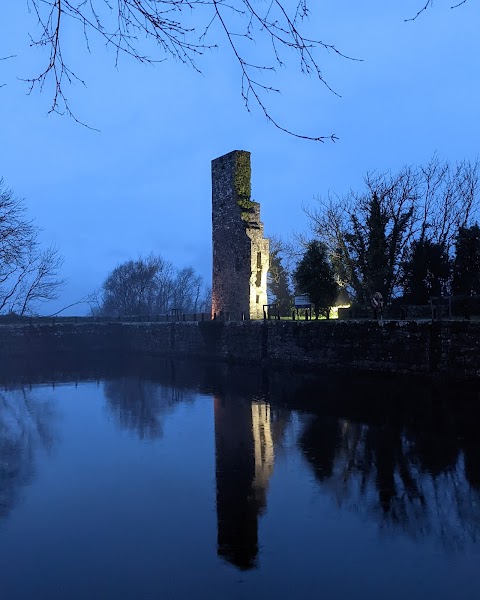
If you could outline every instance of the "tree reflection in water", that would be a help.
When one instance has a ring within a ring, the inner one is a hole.
[[[480,445],[476,436],[475,418],[470,422],[456,422],[454,417],[440,411],[432,415],[428,425],[420,419],[404,423],[394,419],[381,423],[360,423],[345,419],[317,416],[310,422],[301,439],[300,444],[322,487],[335,497],[337,502],[378,521],[383,531],[402,531],[414,538],[428,537],[452,550],[460,550],[468,544],[480,541],[480,510],[479,461]]]
[[[29,483],[35,474],[36,455],[41,448],[50,449],[53,437],[51,427],[53,415],[53,407],[50,401],[34,398],[32,392],[24,387],[7,391],[0,393],[0,519],[6,517],[15,504],[22,487]]]
[[[172,385],[164,385],[135,376],[127,376],[104,382],[104,391],[108,406],[120,426],[133,432],[141,439],[156,439],[163,436],[163,421],[166,416],[172,413],[176,405],[181,402],[194,402],[195,395],[193,391],[179,388]]]

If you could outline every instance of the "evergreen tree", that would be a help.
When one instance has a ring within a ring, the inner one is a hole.
[[[268,278],[268,286],[269,294],[273,299],[281,316],[289,316],[292,306],[292,293],[290,287],[288,274],[283,265],[279,247],[274,247],[270,252],[270,262]]]
[[[352,284],[357,298],[361,303],[369,304],[371,297],[376,292],[380,292],[387,301],[391,298],[398,283],[399,264],[403,246],[409,236],[409,229],[413,215],[413,207],[403,201],[393,202],[385,190],[381,194],[374,190],[371,196],[367,198],[360,198],[354,210],[349,214],[350,229],[344,233],[345,243],[345,251],[350,258]]]
[[[440,296],[444,293],[449,279],[451,267],[447,251],[444,244],[438,243],[428,239],[420,239],[411,244],[406,260],[402,264],[403,275],[402,279],[403,295],[404,301],[411,304],[424,305],[429,303],[431,296]]]
[[[365,264],[364,273],[364,280],[366,285],[366,289],[370,295],[376,292],[381,292],[384,297],[387,291],[388,267],[388,247],[386,229],[389,219],[385,208],[380,201],[378,195],[374,193],[370,203],[368,216],[366,221],[367,229],[367,244],[364,259]]]
[[[328,317],[330,309],[334,304],[339,292],[339,287],[335,280],[332,266],[328,259],[325,245],[317,241],[313,241],[308,244],[307,249],[294,274],[294,277],[298,290],[309,295],[311,301],[314,305],[315,314],[317,319],[320,313],[326,314]]]
[[[470,227],[461,227],[458,232],[455,244],[455,256],[453,270],[452,290],[453,294],[464,295],[473,295],[480,294],[480,227],[476,224]]]

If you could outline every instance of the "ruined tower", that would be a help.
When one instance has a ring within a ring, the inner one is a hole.
[[[243,317],[254,319],[263,318],[263,305],[267,304],[267,273],[269,266],[269,241],[263,237],[263,224],[260,220],[260,204],[251,200],[251,179],[250,152],[235,150],[212,161],[212,224],[213,246],[212,311],[219,318],[239,320]]]

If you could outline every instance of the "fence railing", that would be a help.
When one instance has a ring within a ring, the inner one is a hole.
[[[0,315],[0,324],[42,324],[67,323],[71,324],[90,323],[148,323],[157,322],[208,321],[212,319],[210,313],[178,313],[169,314],[137,315],[119,316],[34,316],[4,315]]]
[[[223,321],[241,321],[248,320],[248,316],[244,313],[237,315],[226,313],[215,314],[207,313],[184,313],[174,309],[168,313],[143,315],[99,316],[22,316],[11,314],[0,315],[0,324],[43,324],[68,323],[72,324],[91,323],[118,323],[193,322],[214,320]],[[387,320],[422,320],[429,319],[436,320],[480,318],[480,295],[473,296],[454,296],[432,297],[428,305],[410,305],[395,301],[384,307],[381,317]],[[306,309],[302,311],[293,309],[290,317],[281,317],[275,305],[264,305],[263,320],[278,320],[282,319],[307,320],[313,319],[311,309]],[[371,307],[357,306],[338,309],[338,318],[342,320],[347,319],[372,319],[374,315]]]

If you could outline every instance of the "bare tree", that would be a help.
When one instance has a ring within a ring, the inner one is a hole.
[[[174,265],[167,261],[162,261],[161,266],[158,270],[155,277],[155,291],[154,296],[152,299],[152,313],[168,313],[173,306],[175,272],[176,272]]]
[[[201,294],[199,305],[199,312],[203,313],[212,314],[212,288],[209,286],[204,286],[202,296]]]
[[[104,282],[103,287],[102,313],[109,315],[140,315],[149,313],[152,300],[155,294],[155,278],[158,272],[162,267],[162,259],[153,255],[144,258],[140,257],[135,260],[128,261],[116,267]]]
[[[444,245],[450,253],[459,228],[471,225],[478,216],[478,195],[480,190],[479,181],[480,163],[478,158],[473,161],[463,161],[453,164],[441,160],[438,156],[434,155],[427,165],[419,169],[422,202],[421,202],[419,215],[421,238],[428,237],[438,244]]]
[[[114,316],[164,314],[174,309],[181,312],[200,312],[202,306],[205,302],[205,290],[202,278],[190,266],[179,270],[169,262],[157,255],[151,254],[149,256],[127,261],[116,267],[108,276],[103,284],[101,292],[92,295],[91,307],[93,313]]]
[[[65,281],[58,276],[64,259],[60,256],[56,247],[50,246],[44,250],[34,253],[28,265],[24,268],[22,280],[18,290],[12,303],[12,311],[23,316],[28,311],[42,302],[57,299]]]
[[[174,307],[186,312],[198,312],[203,282],[201,276],[195,273],[194,269],[191,267],[186,267],[177,272],[174,282],[174,288],[173,299]]]
[[[25,204],[22,200],[14,196],[12,191],[5,186],[3,179],[0,179],[0,312],[15,312],[21,315],[35,312],[42,302],[56,299],[64,281],[59,278],[59,271],[63,261],[57,249],[52,246],[42,250],[39,240],[39,230],[32,221],[27,218]]]
[[[412,244],[416,242],[429,242],[444,248],[448,256],[452,255],[455,239],[460,228],[472,225],[479,217],[479,182],[480,164],[478,160],[461,162],[454,164],[442,161],[436,155],[424,166],[417,167],[411,166],[402,168],[398,173],[370,173],[364,178],[365,190],[359,193],[351,192],[342,197],[331,195],[325,199],[319,198],[316,208],[306,208],[315,235],[327,246],[339,282],[347,286],[355,298],[362,303],[367,303],[373,291],[381,291],[387,300],[397,295],[402,275],[402,265]]]

